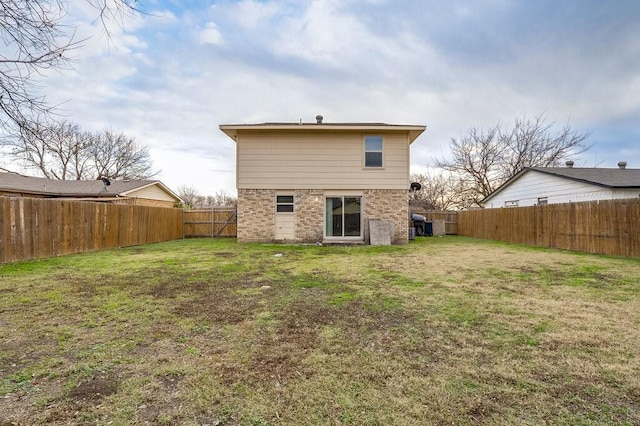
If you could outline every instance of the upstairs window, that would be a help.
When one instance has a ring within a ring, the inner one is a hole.
[[[548,203],[548,197],[539,197],[537,201],[537,204],[540,205],[547,205]]]
[[[278,195],[276,198],[276,212],[281,213],[290,213],[294,211],[294,199],[293,195]]]
[[[365,136],[364,144],[365,146],[365,167],[370,168],[381,168],[383,165],[383,140],[382,136]]]

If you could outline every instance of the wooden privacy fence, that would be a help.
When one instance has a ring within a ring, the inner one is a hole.
[[[214,207],[205,209],[191,209],[183,211],[183,238],[202,237],[237,237],[237,215],[235,207]]]
[[[509,242],[602,254],[632,257],[640,257],[640,199],[625,199],[562,204],[556,204],[528,207],[490,209],[463,211],[458,213],[457,231],[459,235]]]
[[[169,208],[89,202],[32,198],[13,198],[0,196],[0,263],[38,258],[157,242],[182,238],[182,209]]]

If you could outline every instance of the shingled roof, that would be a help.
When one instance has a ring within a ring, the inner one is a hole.
[[[578,181],[610,188],[633,188],[640,187],[640,169],[602,168],[582,168],[560,167],[535,167],[523,169],[523,172],[527,170],[534,170],[543,173],[562,177]]]
[[[5,192],[26,193],[35,195],[55,197],[108,197],[125,196],[132,191],[141,189],[151,185],[158,184],[170,194],[175,195],[158,180],[138,180],[124,181],[112,180],[110,185],[106,186],[101,180],[90,181],[82,180],[52,180],[43,178],[26,176],[15,173],[7,172],[2,172],[0,175],[0,192]]]

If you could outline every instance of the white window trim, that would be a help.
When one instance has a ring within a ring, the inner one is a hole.
[[[385,161],[385,142],[383,134],[367,134],[363,135],[362,144],[362,168],[365,170],[384,170],[386,162]],[[366,166],[366,152],[381,152],[381,157],[382,166]],[[380,137],[382,145],[381,151],[367,151],[366,146],[366,141],[367,137]]]
[[[364,241],[364,206],[365,200],[362,191],[333,191],[330,193],[325,193],[323,203],[323,241],[332,242],[336,243],[341,242],[359,242]],[[360,236],[327,236],[326,231],[327,220],[326,213],[326,206],[327,198],[336,198],[339,197],[360,197]]]

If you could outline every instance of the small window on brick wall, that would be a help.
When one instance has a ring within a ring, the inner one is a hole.
[[[294,211],[294,199],[293,195],[278,195],[276,198],[276,212],[281,213],[290,213]]]

